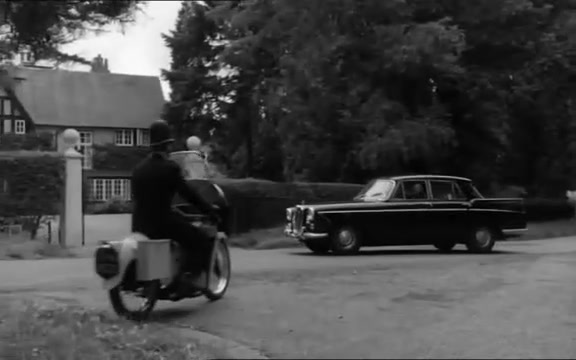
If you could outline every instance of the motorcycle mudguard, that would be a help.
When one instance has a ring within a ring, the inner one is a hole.
[[[137,249],[139,240],[147,240],[147,237],[139,233],[134,233],[121,240],[108,242],[111,246],[115,248],[118,253],[119,261],[119,274],[107,280],[103,280],[103,286],[105,290],[110,290],[119,285],[123,279],[129,264],[137,258]]]

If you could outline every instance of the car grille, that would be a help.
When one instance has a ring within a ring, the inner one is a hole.
[[[294,231],[298,234],[301,234],[303,230],[304,213],[303,209],[297,207],[293,213],[292,218],[292,222]]]

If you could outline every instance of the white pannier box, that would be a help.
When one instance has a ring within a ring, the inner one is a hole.
[[[173,274],[173,269],[171,249],[171,241],[166,239],[160,240],[142,240],[138,241],[137,254],[137,276],[139,281],[145,281],[165,279],[171,278]]]

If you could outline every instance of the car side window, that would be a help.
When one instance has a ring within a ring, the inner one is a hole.
[[[403,184],[405,199],[408,200],[428,200],[428,195],[427,191],[426,182],[419,180],[411,180],[407,181],[404,181]]]
[[[455,200],[467,200],[467,196],[466,195],[462,190],[458,183],[452,183],[453,189],[453,195],[455,196]]]
[[[459,186],[463,193],[466,198],[466,199],[470,199],[481,198],[482,197],[475,189],[472,185],[472,184],[464,182],[460,182]]]
[[[433,200],[443,201],[465,200],[466,197],[460,188],[457,183],[451,181],[433,180],[430,182],[431,186],[432,196]]]
[[[430,181],[432,196],[432,200],[449,201],[454,200],[455,196],[453,193],[454,188],[453,187],[453,183],[448,181]]]
[[[405,200],[404,191],[403,183],[399,183],[391,198],[389,199],[392,200]]]

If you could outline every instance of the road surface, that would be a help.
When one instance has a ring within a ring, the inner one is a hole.
[[[233,250],[233,283],[226,298],[214,304],[198,299],[160,305],[155,320],[181,326],[190,325],[257,349],[274,358],[576,358],[576,237],[541,241],[499,243],[495,254],[471,255],[461,250],[450,254],[440,254],[427,247],[403,248],[387,248],[350,257],[315,256],[302,249],[259,251]],[[90,259],[72,260],[12,261],[0,262],[0,291],[5,293],[18,291],[39,292],[63,300],[73,299],[91,307],[109,309],[106,297],[93,273]]]

